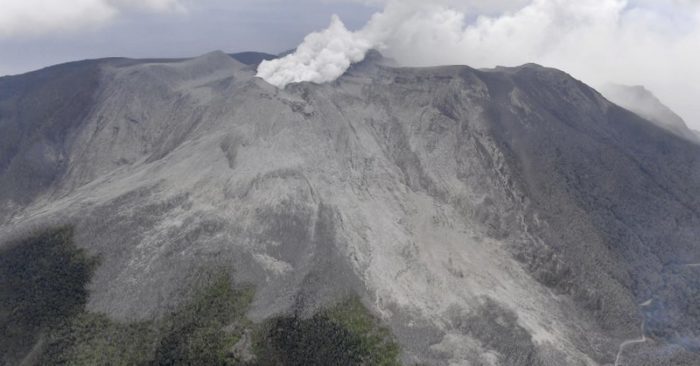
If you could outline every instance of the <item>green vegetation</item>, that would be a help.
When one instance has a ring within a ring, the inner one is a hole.
[[[363,356],[363,364],[374,365],[401,365],[398,361],[400,350],[391,333],[387,328],[382,327],[378,320],[372,316],[357,298],[351,298],[351,299],[327,311],[327,316],[334,321],[341,325],[351,333],[359,337],[360,343],[360,348],[358,352]]]
[[[244,316],[253,294],[251,289],[234,290],[227,275],[217,275],[211,284],[193,296],[192,301],[182,306],[173,313],[157,321],[141,322],[123,324],[113,321],[102,315],[84,312],[66,322],[63,326],[53,331],[43,353],[41,364],[102,365],[236,365],[237,361],[231,350],[240,338],[244,328],[249,325]]]
[[[143,364],[152,356],[157,335],[155,330],[150,322],[143,322],[127,324],[122,324],[111,321],[105,315],[83,312],[52,331],[40,357],[40,364],[50,365],[55,364],[84,365],[134,365]]]
[[[6,363],[11,363],[30,350],[42,334],[58,326],[82,311],[89,295],[85,287],[97,264],[97,260],[88,256],[83,250],[75,247],[72,241],[72,228],[64,227],[39,233],[28,239],[12,243],[0,253],[0,335],[0,357]]]
[[[163,318],[152,321],[121,323],[85,310],[88,294],[86,287],[98,262],[72,243],[72,228],[60,228],[40,233],[28,239],[10,245],[0,255],[0,364],[18,364],[29,355],[33,364],[50,365],[243,365],[247,366],[288,365],[398,365],[399,350],[390,333],[373,318],[357,299],[352,299],[320,312],[309,319],[294,317],[278,317],[259,325],[253,324],[244,316],[255,294],[252,288],[234,288],[226,271],[221,270],[213,274],[201,289],[195,292],[191,299]]]
[[[321,312],[308,319],[301,319],[297,317],[281,317],[270,320],[258,332],[255,344],[255,350],[258,357],[258,364],[262,366],[277,365],[301,366],[306,365],[381,365],[385,366],[400,365],[398,359],[399,349],[389,331],[381,326],[376,319],[371,316],[358,300],[354,298]]]
[[[186,305],[163,321],[161,329],[162,338],[156,351],[156,364],[165,365],[231,365],[236,364],[237,360],[231,352],[232,348],[240,339],[246,327],[250,325],[245,318],[245,313],[253,297],[254,291],[250,288],[233,291],[228,276],[220,276],[213,284],[196,296],[194,301]]]

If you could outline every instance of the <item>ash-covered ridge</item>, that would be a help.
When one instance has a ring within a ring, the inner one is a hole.
[[[289,312],[310,314],[352,293],[389,326],[401,344],[404,364],[457,365],[567,365],[660,364],[690,365],[698,363],[700,320],[694,308],[700,259],[700,147],[606,100],[599,93],[563,72],[535,65],[479,71],[465,66],[422,68],[391,67],[374,51],[331,84],[298,83],[279,89],[256,77],[255,61],[248,66],[219,51],[189,60],[96,60],[57,66],[28,74],[0,79],[0,234],[6,239],[37,226],[72,222],[78,245],[103,259],[91,282],[88,308],[117,320],[155,319],[177,304],[202,267],[224,266],[241,282],[255,285],[256,294],[247,317],[256,322]]]
[[[615,84],[608,84],[601,88],[602,93],[613,102],[625,108],[638,114],[644,118],[655,123],[661,127],[666,129],[681,137],[689,139],[693,141],[700,142],[695,131],[691,130],[683,119],[660,101],[659,99],[643,86],[631,86]]]

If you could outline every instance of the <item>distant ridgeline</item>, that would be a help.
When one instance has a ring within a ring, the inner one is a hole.
[[[206,285],[194,291],[194,296],[170,314],[158,320],[128,323],[114,322],[104,315],[86,311],[85,307],[89,294],[86,287],[100,261],[74,245],[72,227],[61,227],[38,232],[28,238],[6,245],[0,253],[0,363],[6,365],[223,365],[398,365],[399,349],[391,334],[372,317],[356,298],[350,299],[306,319],[295,316],[281,316],[259,324],[251,323],[245,315],[254,294],[253,287],[234,287],[226,270],[208,271]]]

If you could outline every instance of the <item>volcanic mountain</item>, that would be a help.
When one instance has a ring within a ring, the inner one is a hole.
[[[269,56],[247,54],[248,65],[220,51],[192,59],[172,60],[101,59],[76,62],[0,79],[0,282],[0,351],[6,365],[66,362],[70,364],[193,364],[205,349],[233,364],[578,365],[700,365],[700,145],[609,101],[592,88],[561,71],[536,65],[479,70],[464,66],[409,68],[392,66],[375,51],[331,84],[296,83],[281,90],[256,77],[256,63]],[[244,305],[211,307],[219,303]]]
[[[674,133],[681,137],[687,138],[697,142],[699,140],[696,132],[690,129],[682,118],[665,105],[654,95],[647,89],[643,86],[630,86],[615,84],[608,84],[603,87],[601,92],[613,102],[636,113],[641,116]]]

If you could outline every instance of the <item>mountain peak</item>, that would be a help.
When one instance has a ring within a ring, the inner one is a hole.
[[[688,127],[684,120],[679,115],[674,112],[649,90],[645,86],[639,85],[633,86],[617,84],[606,84],[600,89],[604,96],[614,103],[619,105],[664,128],[682,137],[697,140],[695,135]]]

